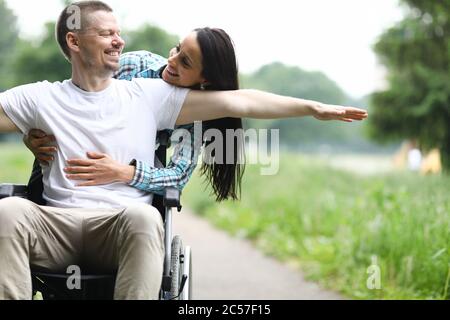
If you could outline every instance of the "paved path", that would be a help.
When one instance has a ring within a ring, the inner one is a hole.
[[[283,300],[344,299],[339,294],[321,289],[315,284],[304,280],[301,273],[271,258],[264,255],[254,248],[249,241],[230,237],[228,234],[211,226],[208,222],[192,214],[184,208],[181,214],[175,213],[173,219],[173,226],[174,234],[180,234],[185,245],[191,245],[193,252],[193,298],[211,300],[221,299],[228,300],[235,299],[240,300],[249,299],[262,300],[266,299]]]
[[[335,168],[345,170],[356,174],[364,176],[368,176],[388,173],[394,171],[395,169],[392,156],[386,155],[362,154],[348,154],[346,155],[331,155],[324,157],[320,157],[324,160],[330,165]]]

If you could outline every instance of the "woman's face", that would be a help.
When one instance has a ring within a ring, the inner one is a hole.
[[[162,79],[173,85],[184,87],[190,87],[205,82],[205,80],[201,74],[203,69],[202,64],[202,54],[197,40],[197,36],[196,32],[191,32],[181,43],[170,51],[169,55],[168,64],[162,74]]]

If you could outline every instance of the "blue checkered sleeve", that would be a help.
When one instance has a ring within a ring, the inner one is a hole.
[[[166,187],[174,187],[180,190],[184,187],[190,178],[196,166],[201,147],[201,134],[195,134],[193,125],[178,126],[172,135],[173,136],[181,137],[179,141],[172,141],[175,145],[173,154],[167,167],[163,168],[156,168],[149,165],[143,161],[137,160],[135,163],[136,167],[134,179],[130,183],[130,185],[144,191],[150,191],[161,195]]]
[[[160,78],[160,72],[163,67],[167,64],[167,60],[159,55],[146,51],[134,51],[125,53],[120,56],[119,65],[119,70],[114,74],[114,78],[124,80],[131,80],[134,78]]]
[[[194,134],[194,125],[177,126],[178,132],[181,136],[180,141],[173,141],[174,151],[167,167],[163,168],[157,168],[148,164],[142,160],[136,160],[132,162],[136,165],[135,175],[129,185],[144,191],[153,193],[162,194],[166,187],[174,187],[180,190],[185,186],[192,174],[196,166],[202,143],[201,138],[201,134]],[[133,51],[121,55],[120,60],[120,66],[114,77],[118,79],[131,80],[134,78],[160,78],[160,74],[163,67],[167,64],[167,60],[160,56],[147,51]],[[176,129],[172,134],[171,139],[175,136]]]

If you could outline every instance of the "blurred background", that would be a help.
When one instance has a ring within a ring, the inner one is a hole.
[[[361,107],[369,110],[369,120],[359,123],[320,122],[313,119],[265,120],[246,120],[246,127],[280,129],[280,171],[274,176],[260,176],[258,164],[247,165],[242,188],[242,201],[217,203],[197,174],[183,193],[183,201],[196,212],[236,236],[249,239],[265,252],[282,260],[295,261],[310,279],[352,298],[369,299],[389,298],[448,299],[450,276],[450,179],[448,175],[450,158],[450,1],[400,0],[361,1],[351,0],[288,1],[173,1],[167,2],[106,0],[115,10],[123,29],[122,33],[127,43],[125,51],[149,50],[164,56],[193,28],[206,26],[223,28],[234,39],[239,63],[241,87],[262,89],[276,93],[331,103]],[[67,1],[56,0],[36,1],[0,0],[0,91],[22,84],[42,80],[59,81],[70,77],[70,66],[61,55],[54,39],[54,22]],[[33,155],[22,146],[20,135],[0,133],[0,182],[27,182]],[[381,270],[381,290],[367,289],[367,270],[375,258]]]

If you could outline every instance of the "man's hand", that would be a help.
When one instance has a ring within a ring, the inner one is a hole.
[[[23,141],[27,147],[34,155],[41,165],[49,166],[49,161],[53,161],[54,159],[53,155],[57,150],[56,146],[52,145],[56,140],[53,135],[47,135],[44,131],[37,129],[31,129],[26,136],[24,134]]]
[[[64,170],[68,179],[75,180],[84,180],[86,181],[76,185],[79,186],[89,186],[109,184],[109,183],[118,182],[128,183],[132,181],[135,171],[135,167],[130,165],[124,165],[117,162],[107,155],[102,153],[88,152],[87,155],[89,159],[72,159],[67,161],[68,166]]]
[[[338,120],[346,122],[360,121],[365,119],[368,115],[366,110],[352,107],[345,107],[336,105],[332,105],[319,103],[312,108],[313,112],[313,115],[316,119],[321,120]]]

